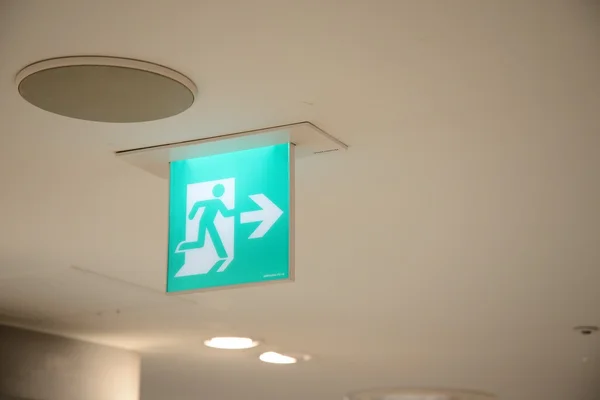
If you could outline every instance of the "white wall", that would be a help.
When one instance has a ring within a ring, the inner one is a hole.
[[[37,400],[139,400],[140,358],[137,354],[127,351],[9,327],[0,326],[0,396]]]

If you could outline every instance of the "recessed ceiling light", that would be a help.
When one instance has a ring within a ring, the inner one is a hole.
[[[440,390],[418,389],[380,389],[378,390],[371,390],[353,393],[346,396],[344,400],[495,400],[494,396],[490,394],[466,390]]]
[[[383,400],[453,400],[453,398],[448,395],[444,394],[393,394],[389,395],[383,396]]]
[[[84,120],[101,122],[122,123],[152,121],[176,115],[190,108],[197,95],[197,88],[189,78],[178,72],[167,67],[144,61],[113,57],[91,56],[75,56],[44,60],[27,66],[17,74],[16,81],[19,92],[24,99],[33,105],[46,111],[68,117]]]
[[[277,353],[278,352],[266,352],[258,356],[260,360],[267,363],[280,364],[293,364],[297,362],[297,359],[293,357]]]
[[[236,350],[247,349],[255,347],[260,343],[250,338],[238,337],[215,337],[211,339],[204,342],[205,345],[212,348],[223,349]]]

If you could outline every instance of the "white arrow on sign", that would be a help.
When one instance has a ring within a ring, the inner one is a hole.
[[[263,194],[256,194],[248,196],[261,208],[260,210],[245,212],[241,213],[240,218],[241,223],[261,222],[248,238],[251,239],[259,238],[263,237],[281,216],[284,212],[278,207],[267,197]]]

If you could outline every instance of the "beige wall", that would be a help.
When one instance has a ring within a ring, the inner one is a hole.
[[[31,400],[139,400],[140,357],[132,352],[14,328],[0,326],[0,397],[29,399]]]

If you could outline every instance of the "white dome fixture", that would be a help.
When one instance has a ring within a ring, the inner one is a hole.
[[[343,400],[493,400],[497,398],[490,394],[480,392],[465,390],[448,390],[416,389],[381,389],[377,390],[370,390],[357,392],[347,395]]]
[[[16,82],[20,95],[28,102],[41,109],[63,116],[89,121],[119,123],[144,122],[162,119],[176,115],[188,109],[193,103],[197,95],[197,88],[191,80],[179,72],[163,66],[144,61],[123,58],[95,56],[75,56],[44,60],[27,66],[16,75]]]
[[[257,346],[260,343],[250,338],[238,337],[215,337],[203,343],[208,347],[219,349],[232,350],[238,350],[249,349]]]

